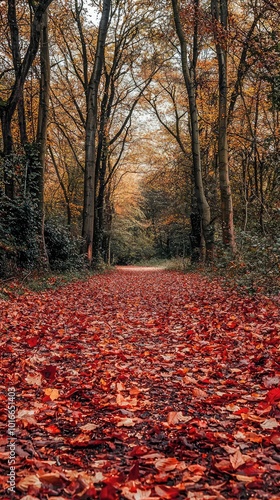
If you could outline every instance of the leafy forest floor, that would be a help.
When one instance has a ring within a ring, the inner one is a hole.
[[[0,498],[57,500],[98,498],[102,500],[126,499],[130,500],[181,499],[280,499],[280,363],[279,340],[280,335],[279,298],[259,295],[249,296],[221,286],[220,281],[197,273],[186,274],[158,269],[120,269],[40,293],[27,291],[21,295],[11,295],[9,300],[0,299],[1,353],[1,383]],[[13,436],[13,425],[7,426],[7,414],[13,423],[12,409],[8,412],[7,394],[16,402],[16,432]],[[13,487],[11,467],[15,467],[16,493],[7,491],[8,484]]]

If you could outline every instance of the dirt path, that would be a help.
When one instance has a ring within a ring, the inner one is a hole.
[[[28,294],[0,304],[1,316],[1,371],[3,375],[1,403],[4,416],[0,422],[2,434],[0,457],[2,469],[0,498],[53,499],[157,499],[161,498],[190,499],[279,499],[280,466],[279,311],[270,301],[258,298],[245,298],[222,290],[217,282],[209,283],[204,277],[148,268],[126,268],[57,290],[40,294]],[[6,393],[11,386],[15,388],[17,410],[16,457],[15,461],[17,486],[16,494],[5,497],[8,470],[7,408]]]

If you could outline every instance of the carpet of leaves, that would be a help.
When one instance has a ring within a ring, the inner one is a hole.
[[[280,399],[279,302],[265,297],[241,297],[235,292],[222,289],[217,281],[210,282],[202,275],[127,268],[91,278],[86,282],[78,282],[53,291],[12,296],[9,301],[0,301],[1,352],[0,483],[0,497],[25,500],[104,499],[152,500],[161,499],[280,499]],[[9,435],[7,424],[7,390],[15,387],[17,425],[15,436]],[[6,491],[12,440],[16,440],[16,493]]]

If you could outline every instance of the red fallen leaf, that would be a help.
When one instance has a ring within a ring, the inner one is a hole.
[[[139,479],[140,475],[139,470],[139,462],[137,461],[130,470],[129,473],[128,479],[130,480],[134,480],[134,481]]]
[[[157,495],[161,498],[168,499],[178,498],[179,493],[180,495],[180,491],[178,488],[170,486],[160,485],[156,485],[155,487],[155,491]]]
[[[74,388],[70,389],[65,395],[65,398],[68,398],[77,393],[81,392],[83,390],[80,388]]]
[[[80,498],[93,498],[97,498],[97,492],[94,486],[91,486],[83,491],[83,496],[81,497],[80,494],[78,494]]]
[[[266,401],[272,404],[275,403],[280,400],[280,388],[275,388],[273,389],[272,389],[268,392],[266,397]]]
[[[77,457],[71,456],[65,453],[66,454],[61,454],[59,457],[62,462],[69,464],[75,465],[81,468],[83,467],[83,464],[82,459]]]
[[[164,483],[166,484],[170,476],[168,475],[170,474],[164,473],[160,473],[158,474],[157,474],[153,476],[155,481],[159,483]]]
[[[79,446],[83,447],[87,445],[91,442],[91,439],[89,435],[87,434],[81,434],[71,439],[70,438],[69,442],[72,446],[79,447]]]
[[[217,462],[214,464],[215,468],[219,470],[219,471],[226,472],[232,471],[232,467],[230,461],[228,460],[222,460],[218,462]]]
[[[245,407],[243,407],[233,413],[234,415],[238,415],[245,414],[249,413],[249,409]]]
[[[231,321],[226,324],[226,325],[228,329],[235,329],[238,325],[239,324],[235,321]]]
[[[135,446],[128,454],[129,456],[134,457],[139,457],[144,455],[148,453],[149,452],[149,448],[145,446]]]
[[[104,487],[103,487],[100,493],[99,499],[102,500],[116,500],[117,498],[117,492],[115,488],[112,485],[108,484]]]
[[[166,458],[160,459],[155,462],[155,467],[160,471],[166,472],[169,471],[176,469],[180,462],[174,457],[175,458],[169,457],[171,458]]]
[[[62,478],[59,472],[52,472],[50,473],[45,473],[39,476],[40,481],[44,484],[50,484],[53,486],[62,488],[65,484],[65,478]]]
[[[49,433],[54,435],[61,434],[61,432],[59,428],[55,425],[51,425],[46,427],[45,426],[45,430]]]
[[[194,388],[192,391],[194,397],[197,398],[206,398],[208,396],[207,392],[203,390],[198,388]]]
[[[257,405],[256,409],[256,413],[258,413],[260,415],[264,415],[270,413],[272,406],[266,402],[261,402]]]
[[[26,339],[26,341],[29,346],[30,347],[34,347],[38,344],[39,338],[38,336],[34,337],[31,337]]]
[[[245,464],[242,466],[240,468],[238,472],[238,473],[243,474],[246,476],[256,476],[264,474],[266,472],[267,472],[265,468],[256,463],[256,464],[251,465],[247,465]]]
[[[55,380],[56,373],[57,369],[56,366],[52,365],[46,365],[40,372],[44,378],[51,382]]]
[[[191,472],[196,475],[198,474],[202,474],[206,471],[206,467],[198,464],[195,464],[187,466],[187,469]]]
[[[255,478],[254,480],[246,484],[246,488],[248,489],[257,490],[261,489],[263,486],[264,482],[263,480],[259,478]]]
[[[269,438],[267,438],[270,442],[276,445],[279,445],[280,447],[280,433],[278,432],[273,432]]]
[[[65,492],[70,495],[72,496],[70,497],[75,497],[78,492],[81,488],[81,484],[80,483],[77,479],[73,479],[70,483],[70,485],[69,483],[66,489],[65,487]]]

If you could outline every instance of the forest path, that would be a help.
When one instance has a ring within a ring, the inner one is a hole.
[[[15,498],[22,498],[27,492],[35,498],[64,499],[68,498],[133,499],[185,498],[198,499],[251,498],[279,500],[280,465],[279,460],[280,439],[279,426],[280,409],[279,338],[279,310],[269,299],[244,297],[220,287],[218,281],[209,282],[205,276],[153,269],[126,268],[39,294],[31,293],[0,303],[1,321],[1,372],[4,376],[1,389],[15,387],[17,410],[17,445],[16,472],[18,488]],[[0,457],[7,473],[7,441],[3,439]],[[7,477],[2,471],[0,493],[3,497]],[[7,414],[7,402],[3,397],[0,404]],[[6,421],[2,419],[1,428],[5,431]]]

